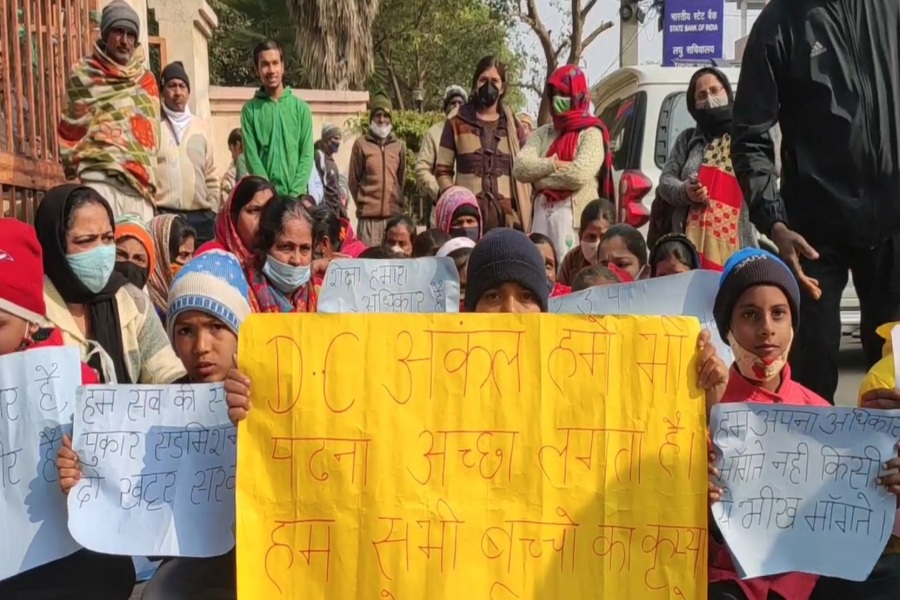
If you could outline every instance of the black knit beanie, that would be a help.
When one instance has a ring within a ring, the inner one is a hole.
[[[721,338],[726,341],[730,328],[734,305],[746,289],[759,285],[771,285],[781,288],[788,300],[792,318],[792,325],[796,334],[799,322],[800,290],[794,275],[781,259],[770,253],[757,249],[747,248],[733,255],[726,263],[720,282],[720,287],[715,299],[713,313]]]
[[[662,247],[669,243],[678,243],[684,248],[690,262],[689,266],[691,270],[701,269],[701,261],[698,251],[695,246],[686,235],[678,233],[670,233],[662,236],[656,241],[650,253],[649,260],[651,271],[651,276],[656,276],[656,269],[657,263],[660,259],[659,255]]]
[[[467,270],[468,277],[465,301],[466,312],[474,312],[477,304],[484,293],[506,283],[517,283],[532,292],[540,305],[542,312],[547,312],[549,291],[543,259],[535,244],[531,242],[525,234],[516,230],[507,228],[498,228],[489,232],[477,243],[469,259]]]
[[[475,217],[480,223],[481,219],[479,208],[471,204],[462,204],[454,211],[451,217],[451,222],[461,217],[466,216]]]
[[[183,82],[190,92],[190,81],[182,62],[178,61],[175,61],[166,66],[161,73],[161,77],[163,88],[169,80],[179,80]]]

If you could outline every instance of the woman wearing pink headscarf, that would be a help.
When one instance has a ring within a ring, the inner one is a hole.
[[[435,207],[435,227],[447,233],[451,238],[458,237],[465,237],[477,242],[482,236],[482,217],[476,196],[468,189],[458,186],[451,186],[441,195]]]

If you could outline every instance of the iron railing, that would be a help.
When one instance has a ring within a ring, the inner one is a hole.
[[[72,65],[89,52],[98,33],[96,21],[96,0],[3,0],[0,4],[0,214],[32,222],[36,206],[44,192],[64,181],[56,130],[66,99],[66,82]]]

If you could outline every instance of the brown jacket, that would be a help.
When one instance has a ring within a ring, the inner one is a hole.
[[[404,203],[404,188],[406,164],[405,144],[392,134],[382,141],[368,132],[365,136],[357,138],[353,146],[350,159],[348,185],[357,207],[357,218],[387,218],[403,213]]]
[[[456,114],[447,119],[438,150],[435,173],[441,192],[454,184],[468,189],[474,193],[478,199],[482,214],[484,231],[503,226],[515,227],[526,232],[530,231],[532,216],[531,186],[517,181],[512,176],[513,166],[524,139],[524,131],[509,109],[503,108],[492,139],[488,139],[488,132],[477,119],[474,107],[471,103],[462,106]]]

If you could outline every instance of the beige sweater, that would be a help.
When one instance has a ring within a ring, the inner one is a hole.
[[[434,173],[440,140],[446,121],[440,121],[427,130],[421,141],[420,149],[416,156],[415,169],[416,180],[419,191],[427,196],[435,204],[440,194],[440,188]]]
[[[201,118],[193,117],[190,122],[180,144],[178,144],[171,126],[164,117],[162,124],[157,172],[158,182],[156,197],[156,206],[163,208],[182,211],[207,210],[218,211],[220,201],[219,190],[219,179],[216,174],[208,123]]]
[[[601,131],[596,128],[586,129],[580,133],[575,158],[569,166],[560,170],[556,169],[553,158],[546,156],[551,144],[557,135],[551,123],[537,129],[529,136],[525,145],[517,157],[513,170],[514,177],[519,181],[533,185],[537,193],[544,189],[572,190],[572,196],[574,221],[577,229],[585,204],[598,198],[598,176],[604,160],[604,154]]]
[[[186,373],[182,362],[176,355],[148,296],[130,284],[117,291],[115,298],[122,330],[122,340],[129,376],[134,383],[149,384],[167,384],[183,377]],[[78,346],[83,362],[96,345],[88,342],[69,311],[63,299],[48,277],[44,277],[44,294],[47,311],[47,320],[62,331],[65,345]],[[110,381],[109,374],[105,374],[105,380]]]

